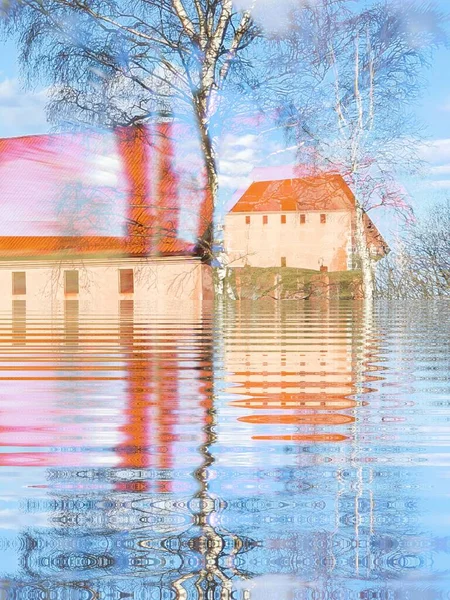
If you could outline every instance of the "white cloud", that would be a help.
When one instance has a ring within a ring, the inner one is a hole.
[[[442,190],[450,189],[450,179],[446,179],[444,180],[435,180],[430,182],[431,186],[436,189],[444,189]]]
[[[249,580],[244,580],[238,581],[234,584],[235,590],[251,590],[251,596],[263,600],[293,600],[296,596],[297,591],[313,586],[288,575],[280,575],[265,575]]]
[[[419,152],[422,159],[428,162],[432,165],[440,165],[450,163],[450,139],[446,138],[442,139],[438,139],[428,143],[422,144],[419,148]]]
[[[48,131],[48,125],[45,113],[45,107],[48,97],[46,90],[30,91],[25,91],[21,89],[18,79],[7,78],[0,81],[0,137],[4,137],[19,136],[38,133],[42,133]]]
[[[234,160],[220,160],[220,168],[222,173],[232,173],[238,175],[246,175],[252,170],[253,164],[252,162],[242,161],[238,159],[234,156]]]
[[[121,170],[121,161],[119,156],[115,154],[108,155],[110,156],[100,155],[94,155],[92,162],[92,168],[90,171],[90,180],[94,185],[98,185],[112,187],[116,187],[119,181],[119,177]]]
[[[235,190],[235,189],[248,186],[250,182],[248,178],[257,159],[257,136],[253,134],[245,134],[238,136],[229,134],[225,137],[221,145],[219,167],[220,174],[219,179],[220,187]]]
[[[248,188],[252,181],[250,177],[239,176],[219,174],[219,184],[221,188],[228,188],[232,190],[237,190],[235,189],[244,190]]]
[[[256,22],[268,32],[276,33],[288,29],[290,24],[289,14],[291,9],[301,4],[306,5],[306,1],[300,2],[297,0],[260,0],[256,3],[255,0],[234,0],[235,7],[242,10],[250,9]]]
[[[447,164],[431,167],[430,172],[434,175],[446,175],[450,174],[450,163],[448,164]]]

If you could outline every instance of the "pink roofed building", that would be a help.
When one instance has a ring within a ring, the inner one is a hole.
[[[31,136],[0,140],[0,285],[3,291],[0,301],[0,311],[10,311],[12,299],[26,301],[28,310],[44,312],[61,310],[66,299],[79,300],[82,309],[109,314],[117,312],[120,299],[132,299],[145,310],[184,298],[197,304],[210,293],[210,275],[197,242],[212,221],[212,205],[195,150],[175,144],[180,137],[179,126],[166,122],[153,124],[113,130]]]

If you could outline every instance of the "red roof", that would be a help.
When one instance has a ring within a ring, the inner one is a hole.
[[[312,177],[253,182],[233,207],[230,212],[286,212],[304,210],[348,210],[354,206],[354,196],[341,176],[334,174],[324,174]]]
[[[0,257],[20,258],[31,257],[47,258],[53,255],[63,256],[81,255],[85,256],[94,255],[116,256],[140,254],[136,250],[135,246],[127,237],[94,236],[0,236]],[[170,238],[162,237],[153,247],[152,254],[160,256],[176,256],[193,255],[195,251],[195,244],[176,238]]]

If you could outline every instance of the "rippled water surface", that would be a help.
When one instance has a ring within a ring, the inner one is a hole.
[[[0,599],[178,599],[183,600],[272,599],[450,599],[450,352],[448,303],[378,304],[370,314],[359,304],[268,302],[225,305],[199,320],[187,321],[182,314],[144,316],[130,301],[123,302],[118,320],[84,315],[72,300],[64,314],[48,323],[28,313],[19,303],[0,322]]]

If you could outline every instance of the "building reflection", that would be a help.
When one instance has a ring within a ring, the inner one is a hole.
[[[317,589],[297,589],[295,598],[341,598],[350,588],[362,598],[380,597],[386,580],[406,576],[411,565],[427,566],[427,555],[418,544],[417,511],[407,491],[394,486],[400,472],[375,458],[367,442],[372,427],[366,412],[376,400],[369,387],[380,374],[376,324],[357,307],[293,304],[228,305],[213,318],[204,314],[171,314],[143,316],[132,300],[123,300],[119,305],[120,320],[86,317],[79,306],[67,304],[64,314],[50,324],[27,318],[24,346],[15,346],[11,327],[4,327],[2,358],[6,387],[1,410],[0,463],[28,482],[18,514],[24,521],[15,529],[18,568],[15,573],[4,572],[10,598],[118,598],[197,600],[257,600],[259,592],[246,580],[275,575],[315,584]],[[240,591],[232,591],[239,580]]]
[[[211,495],[208,488],[209,472],[214,460],[209,449],[214,440],[214,420],[212,366],[212,319],[208,316],[187,320],[185,315],[166,315],[144,320],[130,300],[120,302],[120,321],[84,318],[77,302],[67,300],[63,317],[50,324],[48,337],[39,336],[27,359],[18,366],[15,393],[24,395],[31,379],[36,390],[44,383],[39,408],[29,403],[30,412],[23,418],[23,405],[15,410],[13,402],[8,403],[6,424],[0,432],[0,444],[9,449],[0,459],[3,466],[14,464],[18,470],[45,465],[38,488],[46,491],[26,501],[25,512],[31,516],[43,515],[44,523],[39,527],[30,523],[20,533],[20,574],[10,580],[11,589],[34,599],[42,593],[59,594],[94,593],[106,598],[192,598],[205,599],[214,598],[231,599],[231,575],[236,573],[235,556],[249,550],[255,543],[221,529],[217,516],[223,508],[220,499]],[[16,339],[4,340],[3,357]],[[31,328],[46,329],[47,323],[30,323]]]
[[[22,346],[26,344],[26,300],[20,299],[14,299],[12,303],[12,344],[18,346]]]
[[[262,303],[251,308],[251,318],[248,306],[236,303],[232,329],[225,332],[224,360],[228,385],[226,392],[235,398],[227,403],[237,422],[249,426],[240,430],[254,440],[272,442],[342,442],[352,438],[350,425],[355,422],[355,411],[357,403],[353,396],[357,390],[356,372],[354,366],[354,353],[355,345],[350,322],[341,317],[341,322],[328,303],[323,302],[313,306],[297,305],[295,312],[273,303]]]
[[[221,343],[216,362],[223,365],[223,385],[217,404],[218,435],[212,450],[218,458],[213,489],[227,503],[222,525],[232,527],[240,537],[259,531],[259,544],[240,558],[240,569],[256,576],[283,575],[296,578],[302,598],[340,598],[338,581],[366,580],[358,589],[372,597],[380,597],[378,584],[398,561],[394,550],[408,544],[415,518],[411,511],[393,536],[383,531],[384,518],[391,528],[396,518],[388,503],[398,501],[395,491],[389,491],[383,478],[391,479],[392,473],[375,466],[377,459],[367,446],[374,425],[368,417],[374,397],[372,385],[381,378],[379,364],[380,345],[373,316],[357,304],[267,302],[229,303],[219,328]],[[319,587],[314,592],[301,585],[303,581]]]

